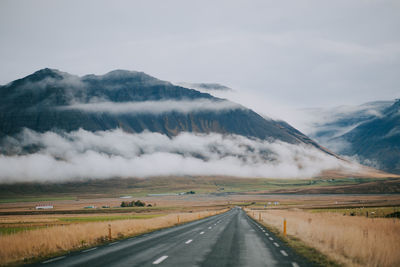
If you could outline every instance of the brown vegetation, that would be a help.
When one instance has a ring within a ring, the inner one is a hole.
[[[297,210],[268,210],[264,211],[250,211],[249,214],[258,220],[261,213],[261,218],[264,223],[282,230],[283,218],[287,218],[287,230],[288,234],[299,238],[307,245],[315,248],[337,261],[347,266],[400,266],[400,255],[397,250],[400,246],[400,220],[396,219],[378,218],[368,218],[357,216],[344,216],[341,214],[328,212],[314,213]]]
[[[108,222],[98,222],[74,224],[33,230],[9,235],[0,236],[0,265],[3,265],[26,260],[30,260],[33,258],[43,258],[47,256],[61,254],[67,251],[81,249],[99,244],[108,241],[108,225],[111,224],[112,232],[112,239],[117,239],[140,234],[162,228],[173,226],[177,224],[186,222],[213,215],[227,210],[220,210],[218,211],[207,211],[188,213],[175,213],[149,219],[131,220],[124,220]]]

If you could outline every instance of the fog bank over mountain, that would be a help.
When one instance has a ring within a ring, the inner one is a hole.
[[[169,137],[159,133],[144,132],[139,134],[126,133],[120,129],[105,131],[90,132],[83,130],[57,133],[51,132],[40,133],[25,129],[22,133],[14,137],[7,137],[1,144],[2,149],[8,152],[0,156],[0,182],[39,181],[62,181],[83,178],[141,177],[179,175],[221,175],[245,177],[284,178],[306,178],[318,175],[323,171],[338,169],[356,173],[359,167],[331,156],[311,146],[303,144],[291,144],[280,141],[268,141],[236,135],[223,135],[215,133],[205,134],[197,134],[184,132],[174,137]]]

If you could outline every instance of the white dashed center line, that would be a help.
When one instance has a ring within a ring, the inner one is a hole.
[[[269,234],[267,233],[264,234],[267,236],[269,236]]]
[[[63,256],[55,258],[45,261],[41,262],[44,264],[52,262],[59,260],[60,260],[66,257],[67,256]]]
[[[274,239],[272,237],[268,237],[270,238],[268,239],[272,241]]]
[[[279,247],[279,244],[275,242],[273,244],[277,247]]]
[[[200,232],[200,235],[204,234],[204,232]]]
[[[162,262],[169,257],[166,255],[163,256],[154,261],[153,264],[156,265]]]
[[[261,230],[264,232],[265,232],[265,230]]]
[[[208,226],[208,229],[212,229],[211,225],[209,228]]]
[[[185,244],[188,244],[192,242],[192,239],[190,239],[186,241]]]
[[[97,249],[97,247],[93,247],[95,248],[86,249],[88,250],[83,250],[82,253],[89,252]]]
[[[292,266],[295,267],[300,267],[296,262],[292,262]]]
[[[287,257],[288,255],[284,250],[280,250],[281,254]]]

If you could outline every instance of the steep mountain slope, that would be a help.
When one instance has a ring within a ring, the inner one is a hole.
[[[400,173],[400,100],[397,100],[395,103],[383,111],[382,115],[361,124],[349,132],[335,139],[338,141],[343,141],[349,144],[340,152],[346,155],[355,155],[359,157],[362,162],[386,171],[396,173]]]
[[[306,123],[308,128],[305,133],[313,139],[335,151],[338,151],[337,143],[330,144],[333,140],[335,138],[343,135],[350,131],[362,123],[369,121],[381,116],[382,112],[394,103],[394,101],[375,101],[356,106],[342,106],[331,108],[315,108],[302,110],[308,119]]]
[[[161,81],[144,73],[121,70],[113,71],[101,76],[91,75],[80,77],[56,70],[50,69],[42,69],[26,77],[0,87],[0,136],[11,136],[17,134],[24,128],[28,128],[38,132],[45,132],[51,130],[57,130],[72,131],[81,128],[89,131],[106,130],[120,128],[127,132],[138,133],[145,131],[158,132],[170,136],[174,136],[181,132],[211,133],[236,134],[248,137],[278,140],[294,144],[305,143],[318,147],[316,143],[285,123],[265,119],[251,110],[223,99],[216,98],[206,93],[173,85],[169,82]]]

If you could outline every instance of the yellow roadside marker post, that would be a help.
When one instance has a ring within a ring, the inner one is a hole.
[[[284,218],[283,225],[283,233],[285,237],[287,233],[287,223],[286,218]]]

